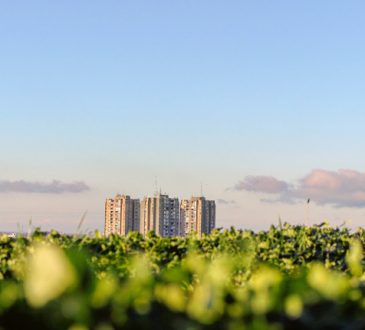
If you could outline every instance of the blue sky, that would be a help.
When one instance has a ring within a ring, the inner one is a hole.
[[[335,174],[340,168],[358,171],[360,180],[365,167],[364,145],[365,27],[363,16],[365,5],[362,1],[132,1],[5,1],[0,4],[0,145],[2,153],[0,165],[0,181],[7,183],[17,181],[48,183],[57,180],[63,183],[82,181],[90,187],[88,191],[59,194],[11,191],[0,192],[0,230],[14,230],[18,223],[26,226],[30,218],[37,224],[66,231],[73,231],[84,211],[88,210],[86,225],[91,229],[103,227],[103,199],[118,192],[140,197],[154,192],[155,176],[161,189],[171,195],[185,197],[199,193],[202,181],[207,197],[229,201],[218,205],[218,225],[263,228],[277,221],[279,215],[287,221],[295,223],[304,220],[301,201],[291,204],[284,202],[266,203],[267,190],[230,189],[249,176],[272,177],[294,185],[317,168]],[[318,222],[326,218],[335,224],[350,219],[359,226],[365,214],[363,207],[333,207],[336,203],[320,198],[311,205],[311,222]]]

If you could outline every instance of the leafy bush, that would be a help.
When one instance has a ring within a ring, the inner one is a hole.
[[[92,236],[82,235],[68,236],[53,232],[45,236],[37,229],[31,236],[12,239],[5,236],[0,237],[0,329],[68,329],[72,330],[93,329],[103,330],[116,329],[307,329],[365,329],[365,293],[362,250],[365,240],[365,235],[362,229],[352,233],[347,228],[333,228],[325,224],[311,227],[285,225],[260,232],[240,231],[233,228],[199,238],[193,235],[186,238],[161,238],[151,233],[145,238],[136,233],[131,233],[126,237],[114,236],[104,237],[97,232]]]

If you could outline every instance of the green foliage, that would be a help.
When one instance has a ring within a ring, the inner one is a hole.
[[[81,235],[67,236],[53,231],[47,235],[37,230],[27,238],[21,237],[11,239],[5,236],[0,237],[0,329],[96,329],[100,330],[117,329],[231,329],[365,329],[365,281],[363,263],[363,246],[365,242],[365,232],[361,229],[353,233],[344,228],[333,228],[325,224],[313,227],[282,225],[258,233],[233,229],[215,232],[201,238],[192,235],[186,238],[162,238],[150,233],[145,239],[139,233],[131,233],[126,237],[115,236],[103,237],[97,232],[92,236]]]

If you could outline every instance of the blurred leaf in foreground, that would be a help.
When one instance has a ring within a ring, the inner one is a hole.
[[[42,307],[50,301],[58,297],[70,287],[75,284],[77,279],[75,271],[62,250],[54,245],[39,245],[34,246],[34,253],[28,257],[27,267],[27,271],[24,286],[26,298],[30,305],[37,308]]]

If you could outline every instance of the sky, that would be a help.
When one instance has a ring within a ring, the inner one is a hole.
[[[74,232],[85,212],[84,230],[103,229],[105,198],[121,193],[141,198],[154,193],[156,186],[173,197],[186,198],[203,193],[206,197],[217,201],[217,227],[234,227],[258,230],[277,224],[279,219],[293,224],[329,222],[334,225],[362,226],[365,219],[365,99],[365,23],[363,16],[365,5],[364,1],[283,1],[218,1],[212,0],[154,1],[140,0],[76,1],[0,1],[0,231],[27,230],[31,224],[46,230],[54,228],[63,232]]]

